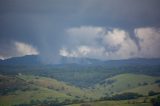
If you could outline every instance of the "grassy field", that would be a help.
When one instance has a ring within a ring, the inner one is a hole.
[[[96,84],[93,90],[94,92],[98,92],[98,94],[96,95],[102,96],[103,94],[112,95],[119,93],[126,92],[133,92],[131,91],[145,95],[147,95],[150,90],[152,90],[158,92],[159,92],[160,87],[159,89],[159,87],[157,83],[156,85],[155,82],[156,80],[160,80],[160,78],[158,77],[154,77],[145,75],[129,74],[122,74],[106,79],[106,80],[102,82],[104,83]],[[141,92],[144,88],[146,88],[145,91]]]
[[[91,102],[79,104],[66,105],[69,106],[152,106],[152,104],[150,103],[137,103],[125,101],[100,101],[96,102]]]
[[[56,79],[39,76],[27,75],[23,75],[19,74],[21,75],[12,76],[8,76],[0,75],[0,88],[1,86],[0,106],[10,106],[16,104],[28,104],[34,101],[45,101],[45,100],[49,101],[56,100],[59,102],[63,102],[66,100],[70,100],[72,101],[76,99],[76,100],[91,101],[97,100],[102,97],[107,95],[111,95],[118,94],[126,92],[133,92],[145,95],[148,95],[148,92],[151,91],[160,92],[160,90],[159,83],[155,83],[156,80],[160,80],[160,78],[158,77],[154,77],[145,75],[129,74],[122,74],[114,76],[103,81],[97,84],[93,87],[85,88],[80,88],[70,84],[60,81],[56,80]],[[151,104],[149,103],[143,103],[144,99],[143,97],[142,99],[131,101],[99,101],[90,103],[86,103],[90,105],[86,105],[89,106],[108,106],[106,105],[113,106],[151,106]],[[72,104],[74,105],[69,105],[72,106],[86,106],[85,104]],[[2,94],[6,89],[8,93],[4,94]],[[148,99],[148,102],[150,102],[150,99]]]
[[[23,87],[16,88],[16,90],[12,90],[14,91],[8,93],[8,94],[1,96],[0,97],[0,106],[10,106],[16,104],[24,104],[22,103],[29,104],[31,101],[36,100],[42,101],[45,100],[53,100],[58,99],[60,101],[64,101],[66,99],[72,99],[74,98],[70,96],[65,94],[66,93],[55,91],[57,90],[48,89],[47,87],[43,87],[33,84],[32,84],[28,82],[24,82],[27,80],[23,80],[20,82],[24,81],[22,82],[26,84],[26,85],[21,86]],[[11,90],[12,86],[13,85],[17,83],[18,82],[14,82],[10,76],[10,79],[8,82],[8,84],[12,82],[12,85],[8,85],[7,88],[9,87]],[[21,77],[28,78],[26,79],[32,80],[31,76],[18,76],[17,80],[18,79]],[[4,77],[3,75],[3,78],[9,78],[9,77]],[[2,87],[2,82],[1,85]],[[2,76],[1,77],[2,79]]]
[[[112,100],[98,101],[89,102],[83,103],[75,104],[65,105],[68,106],[153,106],[151,102],[152,97],[153,98],[155,98],[159,95],[156,95],[154,96],[140,97],[140,98],[128,100]]]
[[[20,78],[31,84],[33,84],[41,87],[46,88],[59,92],[63,93],[70,96],[81,98],[87,97],[91,97],[93,96],[92,93],[89,92],[88,94],[88,90],[84,88],[85,89],[82,89],[78,87],[76,87],[70,84],[68,84],[64,82],[55,80],[55,79],[43,77],[36,76],[26,75],[28,76],[24,75],[20,75],[22,76],[17,76]]]
[[[138,93],[144,95],[148,95],[148,93],[149,91],[160,92],[160,88],[159,84],[149,84],[151,85],[142,86],[131,89],[123,91],[122,93],[127,92],[131,92]]]
[[[43,88],[39,88],[38,90],[34,91],[30,90],[32,91],[24,91],[26,92],[18,90],[12,94],[1,97],[0,98],[0,106],[10,106],[14,104],[20,104],[24,103],[27,104],[31,102],[31,100],[38,100],[42,101],[49,98],[49,99],[53,99],[53,100],[57,98],[57,99],[62,101],[66,99],[72,99],[71,97],[66,95],[62,93],[47,89]]]

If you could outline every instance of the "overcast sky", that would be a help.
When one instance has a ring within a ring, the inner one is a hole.
[[[72,57],[86,57],[107,60],[114,59],[141,58],[160,58],[160,4],[160,0],[0,0],[0,58],[4,59],[17,56],[21,56],[35,54],[39,54],[44,61],[57,62],[61,56]]]

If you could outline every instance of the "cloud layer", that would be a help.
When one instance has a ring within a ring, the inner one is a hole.
[[[18,41],[25,44],[37,49],[41,57],[44,62],[55,63],[61,59],[59,53],[64,55],[82,57],[93,57],[103,59],[108,59],[127,58],[136,56],[145,57],[159,57],[159,47],[154,45],[159,45],[157,43],[153,45],[150,40],[148,42],[145,37],[145,42],[140,42],[142,34],[140,34],[139,30],[141,27],[145,29],[144,26],[152,26],[148,29],[153,29],[148,32],[156,32],[153,34],[159,34],[156,28],[160,28],[160,11],[160,0],[22,0],[0,0],[0,58],[5,58],[27,54],[25,50],[17,50],[14,41]],[[149,47],[150,45],[149,52],[145,53],[148,51],[147,47],[143,46],[146,41]],[[159,40],[159,38],[155,37],[154,40]],[[144,34],[146,30],[142,32]],[[66,28],[68,30],[65,32]],[[76,27],[81,26],[83,27]]]
[[[134,32],[132,36],[131,37],[130,33],[123,29],[117,28],[95,27],[97,26],[83,26],[79,27],[74,27],[70,28],[65,31],[66,37],[66,41],[63,45],[56,49],[59,50],[59,54],[56,54],[56,57],[60,59],[61,58],[57,56],[76,57],[84,57],[100,59],[105,60],[121,59],[136,58],[160,58],[160,28],[150,27],[146,27],[136,28],[132,31]],[[17,56],[31,55],[42,54],[44,53],[40,51],[32,45],[23,42],[13,41],[12,43],[8,44],[10,46],[2,46],[4,47],[0,49],[0,51],[5,51],[0,53],[0,59],[4,59]],[[55,56],[54,54],[51,58],[50,56],[51,61],[49,62],[53,62],[53,61]],[[54,62],[55,63],[58,61],[56,60]]]
[[[160,56],[160,42],[159,44],[160,38],[160,29],[151,27],[137,28],[134,31],[134,40],[128,32],[122,29],[114,28],[95,27],[91,26],[82,26],[80,27],[69,28],[66,32],[68,35],[70,43],[66,44],[60,51],[60,55],[70,57],[85,57],[101,59],[105,60],[116,59],[139,58],[137,57],[148,58],[159,58]]]
[[[23,56],[26,55],[35,55],[39,54],[37,50],[32,46],[28,44],[20,42],[15,42],[14,44],[16,48],[16,50],[18,53],[18,54]]]
[[[148,28],[139,28],[135,29],[135,36],[138,38],[140,47],[140,51],[138,53],[139,56],[142,57],[151,57],[155,58],[160,57],[160,28],[146,27]]]
[[[38,50],[34,47],[33,46],[22,42],[15,41],[11,43],[10,46],[9,46],[5,48],[3,48],[3,49],[4,52],[1,52],[0,55],[0,59],[6,59],[12,57],[22,56],[29,55],[35,55],[39,54]],[[6,50],[4,50],[4,49],[8,49]]]

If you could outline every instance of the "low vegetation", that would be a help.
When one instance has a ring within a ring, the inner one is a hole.
[[[160,95],[160,73],[159,71],[160,67],[157,63],[157,61],[154,65],[152,61],[149,65],[145,65],[143,61],[140,65],[140,63],[131,64],[127,64],[123,61],[121,62],[113,61],[111,62],[98,64],[80,65],[76,64],[52,65],[28,65],[30,66],[24,65],[7,65],[1,64],[0,75],[0,106],[46,106],[61,106],[65,105],[72,106],[107,106],[105,105],[114,106],[151,106],[157,104],[159,100],[157,96]]]
[[[82,103],[81,106],[97,106],[92,103],[87,103],[93,101],[97,101],[93,103],[97,104],[98,103],[103,104],[103,102],[97,102],[102,100],[104,101],[121,100],[121,101],[129,99],[136,99],[145,96],[140,91],[126,92],[128,90],[132,91],[132,89],[138,88],[140,87],[158,84],[156,81],[160,79],[157,77],[153,77],[145,75],[127,74],[122,74],[108,78],[103,81],[103,83],[95,84],[95,86],[87,88],[81,88],[77,87],[65,82],[59,81],[55,79],[46,77],[30,75],[18,74],[20,75],[5,76],[7,75],[0,75],[0,84],[1,88],[0,93],[0,105],[3,106],[12,106],[10,105],[18,106],[39,105],[54,106],[58,106],[77,103]],[[148,97],[153,96],[159,95],[159,94],[153,87],[152,90],[148,91]],[[149,84],[139,85],[139,83],[144,83],[145,81]],[[112,95],[108,93],[113,92]],[[142,105],[143,106],[142,102],[139,103]],[[148,104],[151,103],[151,102],[147,102]],[[136,81],[131,81],[134,80]],[[154,99],[152,102],[153,103]]]

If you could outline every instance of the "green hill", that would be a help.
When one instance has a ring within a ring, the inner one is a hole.
[[[30,83],[27,81],[23,79],[22,80],[20,76],[15,77],[11,76],[2,76],[1,74],[0,78],[1,80],[0,84],[1,88],[3,87],[4,88],[0,90],[2,91],[0,92],[8,92],[5,94],[1,94],[0,99],[0,106],[10,106],[16,104],[28,104],[34,101],[55,100],[59,100],[57,101],[61,102],[67,99],[73,99],[73,97],[65,94],[66,93],[55,91],[57,90],[52,90],[45,87],[43,87]],[[29,78],[29,80],[33,80],[30,78],[29,77],[31,76],[24,76],[22,77]],[[7,86],[6,84],[7,82]],[[14,86],[15,85],[17,86]]]
[[[131,89],[126,90],[121,93],[127,92],[131,92],[138,93],[144,95],[149,95],[147,94],[151,91],[158,92],[160,92],[160,85],[158,84],[154,84],[156,83],[148,85],[142,86],[141,86]]]
[[[74,85],[68,84],[66,83],[61,81],[57,81],[56,79],[44,77],[37,76],[27,75],[19,75],[21,76],[17,76],[20,78],[31,84],[33,84],[37,86],[44,87],[42,88],[47,88],[51,90],[55,90],[55,91],[63,93],[67,95],[79,98],[83,98],[82,97],[84,98],[85,96],[87,97],[91,97],[92,95],[93,94],[88,94],[86,89],[82,89],[78,87],[72,86]]]
[[[158,89],[158,84],[155,84],[155,81],[160,79],[159,77],[155,77],[146,75],[130,74],[119,74],[121,75],[117,75],[113,77],[107,79],[103,81],[99,84],[96,84],[93,90],[95,91],[93,92],[98,92],[97,96],[98,95],[105,95],[103,94],[110,96],[118,93],[122,93],[123,91],[128,92],[133,92],[131,91],[138,93],[147,94],[149,90],[153,90],[160,91],[155,89]],[[148,87],[148,90],[147,91],[143,93],[141,92],[143,88],[147,87],[146,88]]]
[[[131,74],[127,73],[129,74],[120,74],[106,79],[97,84],[93,87],[85,88],[80,88],[65,82],[59,81],[55,79],[47,77],[20,74],[15,76],[8,76],[0,75],[0,106],[9,106],[19,104],[34,104],[57,103],[66,104],[83,102],[99,100],[102,97],[109,97],[117,94],[121,94],[127,92],[131,92],[140,94],[144,95],[148,95],[148,91],[160,92],[160,88],[159,83],[160,78],[146,75],[135,74]],[[99,103],[103,105],[107,103],[106,102],[97,102],[92,106],[98,106]],[[144,104],[140,104],[139,106],[144,106]],[[127,105],[126,106],[136,106],[134,105]],[[120,102],[119,104],[121,104],[125,105],[125,104]],[[108,101],[107,104],[109,103]]]
[[[136,102],[131,103],[133,102],[129,103],[126,101],[97,101],[99,102],[95,102],[85,103],[78,104],[66,105],[69,106],[152,106],[152,104],[150,103],[134,103]]]
[[[51,102],[55,102],[55,101],[59,103],[77,101],[83,100],[87,101],[94,96],[92,92],[86,89],[79,88],[61,81],[57,81],[56,79],[44,77],[30,75],[26,75],[18,74],[20,75],[12,76],[8,76],[0,75],[0,83],[1,89],[0,94],[1,92],[0,99],[0,106],[9,106],[19,104],[26,104],[39,103],[48,101]]]

